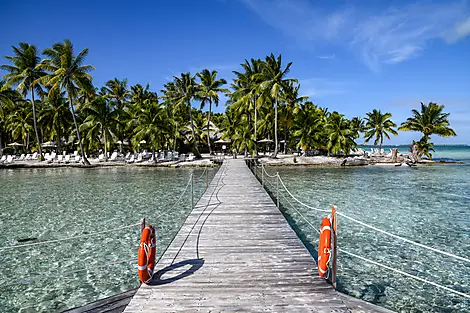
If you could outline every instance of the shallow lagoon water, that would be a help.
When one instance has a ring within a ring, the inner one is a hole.
[[[203,169],[176,169],[116,167],[91,169],[69,168],[27,169],[0,170],[0,247],[21,244],[21,239],[38,238],[23,244],[71,237],[113,229],[137,223],[143,218],[157,227],[157,257],[167,247],[189,211],[190,204],[189,191],[179,205],[172,208],[187,184],[190,174],[195,173],[195,201],[201,196],[205,187],[205,176],[196,180],[203,173]],[[135,226],[99,235],[43,245],[0,250],[0,312],[54,312],[73,307],[137,287],[138,279],[136,268],[136,258],[140,226]],[[209,169],[209,180],[215,175],[216,169]]]
[[[287,187],[298,199],[314,208],[329,209],[335,204],[338,211],[381,229],[435,248],[470,259],[470,164],[424,166],[415,168],[403,167],[303,167],[268,167],[267,171],[273,175],[277,170]],[[371,265],[340,252],[338,259],[338,285],[340,290],[351,295],[399,312],[470,312],[470,300],[379,267]],[[339,217],[338,224],[338,247],[390,267],[398,269],[470,295],[470,263],[464,262],[417,247],[379,233]],[[300,215],[301,214],[319,228],[321,219],[325,214],[297,204],[284,192],[280,198],[285,211],[308,242],[316,249],[319,235]],[[460,156],[462,160],[470,160],[470,149],[466,154]],[[273,186],[266,185],[273,190]]]

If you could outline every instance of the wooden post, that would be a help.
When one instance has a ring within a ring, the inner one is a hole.
[[[262,186],[264,189],[264,166],[261,162],[261,168],[262,176],[261,178]]]
[[[190,177],[191,181],[191,196],[190,194],[191,200],[191,210],[193,210],[194,206],[194,199],[193,194],[194,190],[193,183],[193,175],[192,173]]]
[[[277,207],[279,210],[279,175],[277,171],[276,173],[276,193]]]
[[[142,233],[146,226],[146,222],[145,218],[143,218],[141,224],[141,233]]]
[[[331,275],[331,280],[332,284],[335,289],[337,288],[336,283],[337,263],[337,221],[336,210],[335,206],[332,206],[332,250],[333,256],[332,254]]]

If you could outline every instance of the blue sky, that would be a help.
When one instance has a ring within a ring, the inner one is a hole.
[[[393,113],[393,121],[399,124],[409,116],[412,108],[418,108],[421,102],[433,101],[445,105],[452,125],[458,134],[456,138],[432,138],[435,143],[470,143],[470,1],[372,1],[243,0],[163,1],[137,1],[138,5],[130,6],[130,1],[17,1],[5,0],[0,2],[0,56],[11,55],[11,46],[23,41],[36,45],[41,50],[68,37],[77,49],[90,48],[87,64],[95,65],[94,84],[100,86],[112,78],[128,78],[130,84],[150,83],[152,90],[159,91],[165,82],[182,72],[195,72],[204,68],[215,69],[227,80],[233,79],[232,70],[237,70],[245,58],[264,58],[268,53],[282,54],[284,60],[294,62],[290,75],[299,79],[302,93],[311,97],[313,103],[344,113],[348,117],[361,116],[375,108]],[[419,138],[419,134],[401,132],[388,143],[401,144]],[[224,111],[223,102],[217,111]]]

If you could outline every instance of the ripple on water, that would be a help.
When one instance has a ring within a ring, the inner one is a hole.
[[[297,198],[313,207],[327,209],[334,203],[340,212],[390,232],[432,247],[465,257],[470,259],[470,165],[436,166],[413,168],[365,167],[357,168],[286,167],[276,168],[288,188]],[[362,262],[340,253],[338,267],[338,285],[340,290],[351,295],[399,312],[470,312],[469,300],[415,280]],[[338,244],[340,248],[464,293],[470,294],[470,264],[399,241],[339,217]],[[282,196],[281,201],[287,214],[291,216],[299,229],[314,246],[318,246],[318,235],[291,206]],[[322,215],[316,211],[297,205],[294,207],[314,225],[319,225]],[[272,173],[274,169],[266,168]]]
[[[192,172],[196,178],[202,174],[203,169],[118,168],[81,169],[76,168],[57,168],[53,169],[34,169],[0,170],[0,183],[2,190],[0,197],[0,247],[18,244],[18,239],[36,239],[24,243],[51,240],[80,235],[137,223],[144,217],[151,223],[160,227],[158,231],[157,256],[164,250],[178,230],[189,210],[189,197],[183,197],[181,204],[169,211],[184,189]],[[96,236],[44,245],[0,251],[0,312],[19,312],[58,311],[77,306],[139,286],[136,268],[136,256],[140,228],[134,227]],[[195,185],[196,200],[203,192],[206,179],[199,179]],[[215,174],[216,169],[209,169],[210,178]]]

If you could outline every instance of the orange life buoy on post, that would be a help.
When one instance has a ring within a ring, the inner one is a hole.
[[[139,246],[138,255],[138,272],[141,283],[148,283],[152,278],[155,264],[156,248],[156,236],[154,227],[150,225],[145,227],[142,233]]]
[[[326,277],[327,275],[331,252],[331,223],[329,218],[323,218],[322,220],[320,232],[320,238],[318,252],[318,272],[321,277]]]

